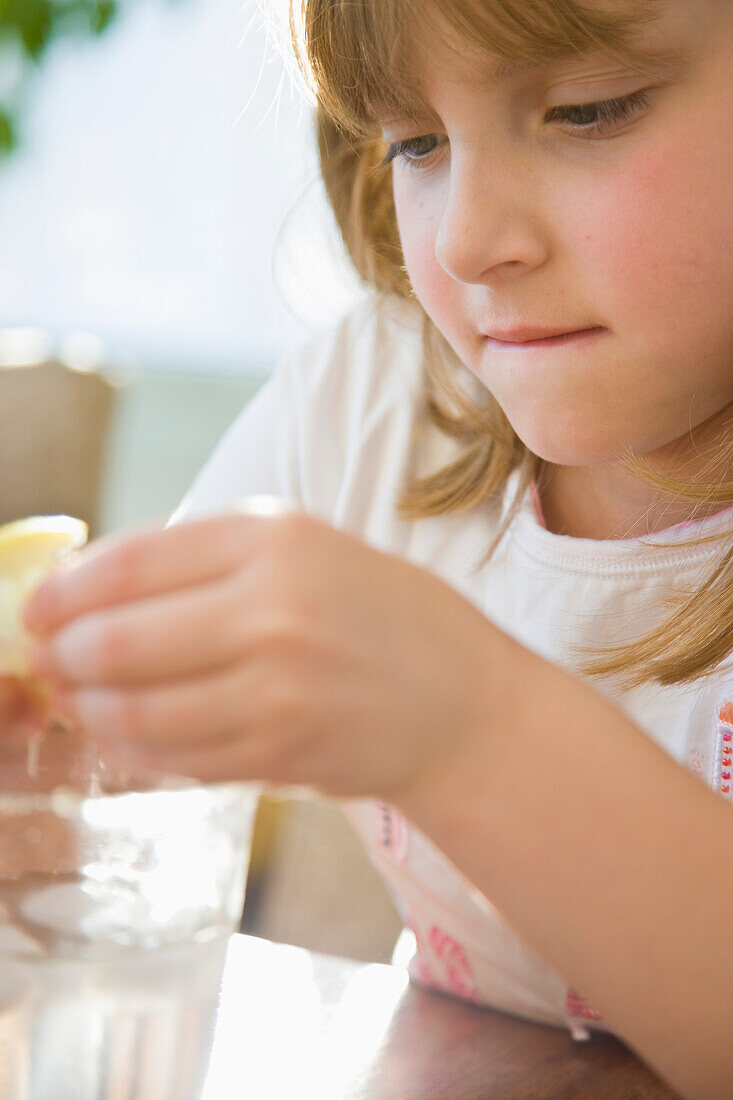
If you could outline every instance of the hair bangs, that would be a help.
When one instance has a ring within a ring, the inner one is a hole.
[[[528,67],[595,51],[602,52],[636,68],[658,68],[675,62],[678,58],[642,47],[636,40],[660,13],[660,0],[608,0],[604,3],[579,0],[460,0],[429,0],[431,8],[460,44],[472,47],[486,56],[487,52],[499,62],[493,75],[490,65],[483,64],[488,76],[499,75],[506,69]],[[410,8],[415,27],[423,26],[423,37],[428,33],[424,19],[418,20],[422,9],[419,0],[396,0]]]
[[[375,137],[378,131],[377,119],[381,111],[405,113],[406,105],[417,101],[417,93],[411,89],[404,65],[404,40],[408,22],[404,5],[395,0],[300,0],[300,10],[296,13],[297,0],[291,0],[290,19],[292,37],[298,63],[319,103],[341,128],[360,138]]]

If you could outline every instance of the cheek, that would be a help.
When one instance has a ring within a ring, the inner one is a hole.
[[[688,342],[697,333],[709,340],[711,331],[731,332],[728,319],[733,289],[733,156],[717,149],[715,157],[701,139],[679,132],[674,139],[655,145],[638,165],[625,167],[622,174],[597,187],[586,207],[591,217],[580,216],[573,231],[578,252],[583,256],[582,266],[596,290],[596,302],[611,327],[630,338]],[[680,159],[679,148],[686,150],[686,156]]]
[[[402,196],[396,184],[395,189],[395,205],[404,261],[414,291],[426,312],[446,336],[456,327],[460,288],[438,263],[435,251],[435,244],[440,222],[440,200],[437,196],[433,199],[408,200],[407,196]]]

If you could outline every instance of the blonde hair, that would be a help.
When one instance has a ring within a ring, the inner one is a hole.
[[[512,471],[519,470],[516,495],[484,561],[490,557],[513,520],[530,485],[541,469],[541,460],[522,443],[490,392],[479,405],[457,383],[463,365],[414,297],[402,255],[392,195],[390,170],[383,166],[385,147],[377,121],[378,111],[408,116],[420,108],[419,92],[410,72],[410,40],[432,16],[480,54],[484,66],[490,55],[501,65],[517,66],[598,48],[644,73],[677,63],[677,56],[639,49],[634,36],[659,10],[659,0],[612,0],[588,5],[579,0],[375,0],[290,0],[290,30],[298,62],[316,97],[319,151],[326,191],[350,257],[363,280],[378,292],[393,294],[413,303],[422,315],[428,409],[432,422],[463,446],[460,458],[432,475],[407,483],[398,506],[405,519],[466,511],[501,490]],[[616,676],[629,688],[653,681],[664,685],[687,682],[712,673],[733,650],[733,546],[726,546],[710,576],[696,590],[668,599],[669,613],[659,627],[623,646],[596,651],[578,667],[585,676]],[[724,479],[703,484],[674,480],[628,452],[623,464],[642,480],[669,495],[707,505],[733,503],[733,482]],[[733,428],[728,424],[710,467],[733,462]]]

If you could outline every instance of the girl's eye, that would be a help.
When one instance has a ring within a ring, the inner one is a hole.
[[[601,135],[618,124],[628,120],[641,112],[648,107],[650,98],[647,90],[642,90],[626,96],[611,100],[579,105],[569,105],[552,108],[545,117],[545,122],[559,121],[570,127],[577,134]]]
[[[417,163],[426,159],[439,145],[438,135],[428,134],[390,144],[386,154],[381,164],[385,166],[392,162],[395,158],[400,157],[413,163],[411,166],[417,167]]]
[[[580,105],[557,106],[551,109],[544,118],[546,122],[560,121],[575,134],[582,135],[601,136],[618,125],[636,116],[648,108],[650,101],[649,90],[641,90],[623,97]],[[417,171],[422,168],[442,142],[438,134],[429,134],[391,143],[381,165],[386,166],[398,157],[410,162],[410,167]]]

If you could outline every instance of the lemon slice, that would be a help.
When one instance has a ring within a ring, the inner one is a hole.
[[[33,591],[50,572],[66,557],[85,544],[88,536],[88,526],[84,521],[63,515],[30,517],[0,526],[0,675],[27,676],[30,639],[21,621],[22,607]]]

